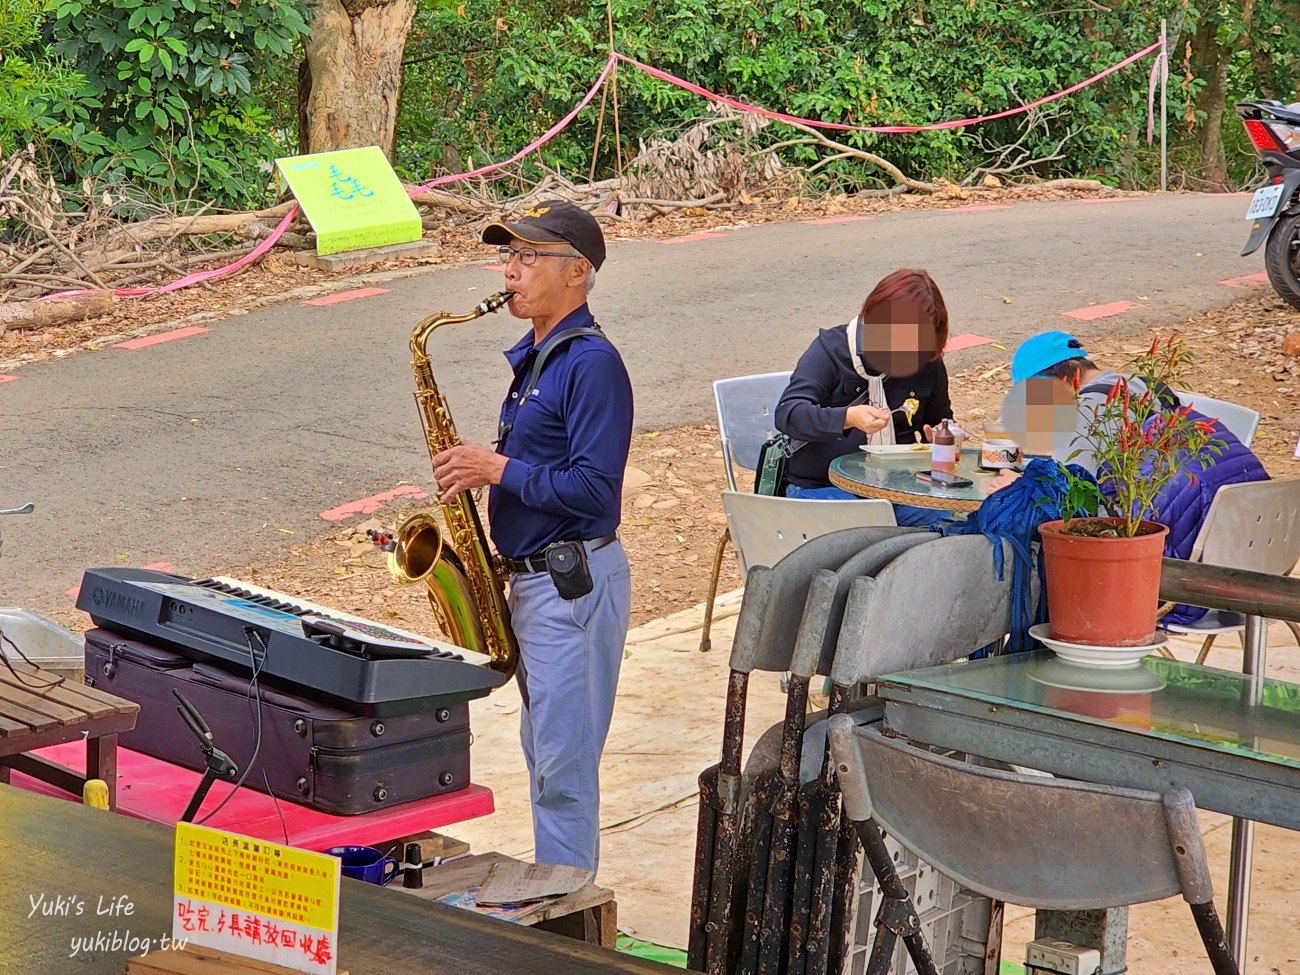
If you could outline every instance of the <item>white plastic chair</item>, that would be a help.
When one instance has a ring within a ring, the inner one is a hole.
[[[791,373],[787,371],[721,379],[713,383],[728,489],[737,490],[736,467],[755,472],[762,445],[776,433],[775,422],[776,406],[789,381]]]
[[[1245,446],[1250,446],[1256,433],[1260,420],[1259,412],[1242,405],[1179,389],[1178,395],[1181,402],[1208,417],[1216,419]]]
[[[706,603],[700,649],[707,652],[711,647],[711,623],[723,552],[728,538],[733,543],[742,575],[747,575],[750,567],[761,565],[774,566],[786,555],[808,540],[843,529],[873,526],[894,526],[896,522],[892,503],[882,500],[831,500],[797,499],[723,490],[722,500],[728,526],[717,548],[708,598]]]
[[[849,528],[896,525],[893,504],[884,500],[831,500],[797,499],[724,491],[721,499],[742,574],[755,565],[775,566],[785,555],[812,538]]]
[[[1300,562],[1300,478],[1294,478],[1226,485],[1217,491],[1190,553],[1189,561],[1278,575],[1289,575]],[[1215,625],[1218,616],[1212,611],[1205,620],[1193,625],[1162,624],[1168,632],[1206,636],[1195,663],[1203,663],[1217,636],[1224,633],[1244,633],[1244,624]],[[1300,644],[1300,625],[1286,623]]]

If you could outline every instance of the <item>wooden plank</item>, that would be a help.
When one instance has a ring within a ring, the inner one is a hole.
[[[2,753],[12,754],[12,747],[25,740],[27,736],[37,732],[68,727],[50,716],[15,703],[0,701],[0,714],[25,726],[22,730],[17,731],[1,740],[6,743],[1,747],[6,750]]]
[[[0,682],[0,712],[9,715],[16,713],[14,708],[22,708],[31,712],[44,715],[58,724],[64,726],[85,720],[90,716],[79,710],[57,702],[26,689],[20,688],[10,683]]]
[[[24,733],[29,730],[27,725],[6,717],[0,713],[0,739],[8,737],[12,735]]]
[[[88,686],[65,681],[60,685],[39,692],[41,696],[53,701],[83,710],[86,714],[95,717],[121,710],[139,710],[136,703]],[[12,665],[22,675],[36,674],[48,679],[55,676],[51,672],[32,667],[21,662],[17,662]],[[16,683],[14,677],[7,673],[7,669],[0,669],[0,682]]]

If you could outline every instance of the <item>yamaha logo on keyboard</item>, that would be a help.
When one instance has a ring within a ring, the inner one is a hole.
[[[144,610],[144,600],[126,594],[96,586],[92,594],[92,600],[95,607],[121,613],[127,616],[139,616]]]

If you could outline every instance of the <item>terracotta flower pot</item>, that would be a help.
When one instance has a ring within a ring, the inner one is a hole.
[[[1051,637],[1070,643],[1111,647],[1140,646],[1152,643],[1156,635],[1156,621],[1162,558],[1168,527],[1150,522],[1142,522],[1142,534],[1132,537],[1094,537],[1064,533],[1064,522],[1058,520],[1040,525]],[[1085,519],[1122,524],[1122,518]]]

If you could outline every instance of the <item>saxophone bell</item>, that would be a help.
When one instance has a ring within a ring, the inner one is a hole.
[[[390,573],[398,584],[408,585],[426,582],[436,566],[444,548],[442,531],[431,511],[421,511],[407,518],[392,535],[392,548],[389,552],[387,561]]]

